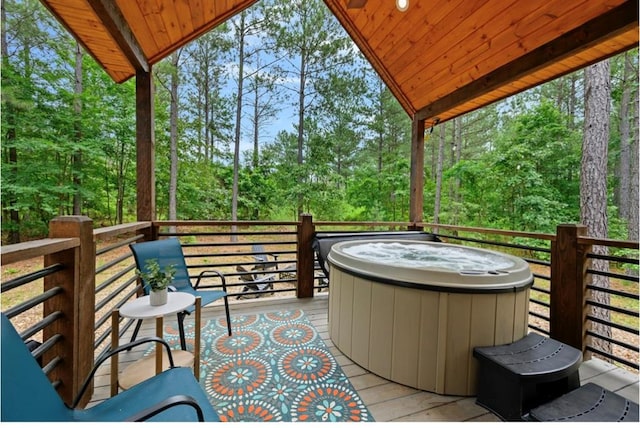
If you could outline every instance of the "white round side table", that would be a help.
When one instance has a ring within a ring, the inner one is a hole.
[[[181,350],[171,350],[175,366],[193,367],[195,378],[199,379],[200,327],[200,299],[191,294],[182,292],[169,292],[166,305],[152,306],[148,295],[140,297],[123,305],[119,310],[115,309],[112,315],[113,328],[112,339],[112,349],[118,346],[119,340],[118,324],[120,316],[133,319],[156,319],[156,336],[163,338],[163,317],[169,315],[178,313],[195,304],[196,308],[195,321],[195,334],[194,353]],[[125,390],[169,368],[169,360],[162,344],[156,343],[155,353],[146,356],[130,364],[118,376],[117,357],[112,358],[112,383],[111,388],[113,396],[117,391],[117,385]]]

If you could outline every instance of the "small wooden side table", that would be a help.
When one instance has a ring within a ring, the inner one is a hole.
[[[119,346],[119,322],[120,316],[135,319],[145,319],[156,318],[156,336],[163,339],[163,316],[178,313],[195,304],[195,340],[193,353],[181,350],[171,350],[175,366],[193,367],[195,378],[199,380],[201,309],[200,298],[188,293],[178,292],[169,292],[166,304],[159,306],[150,306],[149,296],[143,296],[125,304],[119,309],[115,309],[112,313],[112,350]],[[156,343],[155,353],[144,357],[126,367],[120,376],[118,372],[118,355],[111,358],[111,396],[116,395],[118,391],[118,385],[125,390],[169,368],[169,359],[161,344]]]

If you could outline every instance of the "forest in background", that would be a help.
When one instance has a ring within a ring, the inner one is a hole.
[[[408,221],[411,121],[321,0],[299,2],[264,0],[181,49],[154,67],[156,168],[158,219],[201,219],[296,220],[300,212],[312,213],[317,220]],[[57,215],[84,214],[103,226],[136,220],[135,81],[117,85],[36,0],[4,0],[2,10],[2,243],[47,236],[48,222]],[[424,221],[540,232],[554,232],[557,224],[581,222],[581,162],[583,151],[587,72],[582,70],[426,131]],[[606,203],[609,237],[638,240],[638,49],[607,60],[609,134],[606,143]]]

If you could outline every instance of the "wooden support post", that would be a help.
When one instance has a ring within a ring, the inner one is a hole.
[[[313,297],[314,293],[313,284],[314,286],[314,255],[312,247],[312,241],[315,230],[311,214],[302,214],[301,221],[297,228],[297,297],[300,298]]]
[[[153,78],[151,70],[148,72],[138,71],[136,75],[136,118],[137,176],[137,221],[155,221],[156,210],[155,199],[155,149],[154,126],[154,101]]]
[[[95,285],[95,246],[93,238],[93,221],[85,216],[62,216],[51,220],[49,227],[49,238],[79,238],[80,247],[49,255],[44,257],[44,265],[47,266],[58,263],[64,264],[64,270],[44,278],[44,290],[47,291],[60,286],[63,292],[44,302],[44,316],[60,311],[64,316],[45,329],[43,335],[45,341],[59,333],[63,336],[63,339],[44,355],[45,364],[55,355],[61,356],[62,360],[58,367],[51,372],[51,379],[60,379],[61,383],[58,392],[64,401],[69,405],[77,394],[82,383],[94,365]],[[91,399],[88,393],[79,404],[84,405]]]
[[[414,118],[412,124],[411,159],[410,184],[410,194],[409,221],[415,223],[423,221],[423,202],[424,180],[424,120],[419,120]]]
[[[590,246],[582,246],[578,244],[578,236],[587,234],[586,226],[580,225],[565,224],[557,226],[556,240],[552,243],[551,260],[550,331],[550,336],[555,339],[585,352],[586,325],[586,290],[588,261],[586,254],[590,250]]]

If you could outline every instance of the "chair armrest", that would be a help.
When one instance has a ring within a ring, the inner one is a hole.
[[[169,361],[169,366],[173,368],[175,367],[170,347],[168,343],[159,337],[147,337],[122,345],[121,345],[103,355],[98,359],[90,373],[86,377],[76,397],[71,404],[71,408],[76,408],[76,407],[84,394],[97,370],[101,365],[103,363],[113,356],[119,353],[130,349],[141,344],[156,342],[162,344],[165,348],[167,352]]]
[[[198,289],[199,288],[208,288],[219,287],[217,286],[199,286],[201,280],[206,277],[219,277],[222,283],[222,287],[223,291],[227,292],[226,285],[226,280],[223,274],[216,270],[205,270],[200,273],[197,278],[196,283],[194,288]],[[210,275],[205,276],[205,274],[214,274]]]
[[[174,395],[160,402],[155,405],[143,410],[129,418],[125,421],[130,422],[144,421],[172,407],[180,405],[187,405],[193,407],[197,415],[199,422],[204,422],[204,415],[202,409],[195,399],[190,396],[184,395]]]

